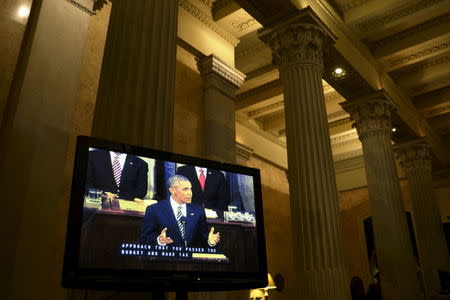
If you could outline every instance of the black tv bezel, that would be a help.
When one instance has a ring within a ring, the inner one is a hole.
[[[267,268],[262,200],[260,171],[257,169],[195,157],[141,147],[85,136],[78,136],[75,155],[72,183],[67,226],[64,262],[62,276],[62,287],[67,288],[90,289],[103,289],[143,291],[208,291],[249,289],[265,287],[267,283]],[[255,199],[256,228],[259,271],[255,272],[173,271],[153,270],[108,269],[83,269],[79,267],[79,256],[81,229],[81,223],[83,211],[83,199],[85,191],[86,171],[89,151],[89,147],[127,153],[162,160],[192,165],[196,165],[214,169],[253,176]]]

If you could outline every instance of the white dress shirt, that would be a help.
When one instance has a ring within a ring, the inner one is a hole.
[[[127,155],[126,153],[122,153],[110,151],[111,163],[113,165],[114,160],[116,156],[119,156],[118,160],[119,160],[120,165],[122,172],[124,167],[124,166]]]
[[[196,171],[198,180],[200,175],[201,174],[200,169],[203,170],[203,173],[205,177],[205,181],[206,180],[207,174],[207,168],[206,168],[195,166]]]
[[[181,211],[183,216],[186,217],[187,214],[186,203],[181,204],[181,205],[175,201],[172,197],[171,195],[170,198],[170,203],[176,220],[178,212],[178,207],[180,206],[182,207]]]

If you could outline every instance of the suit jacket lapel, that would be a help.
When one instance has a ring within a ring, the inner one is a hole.
[[[124,182],[128,174],[130,169],[132,168],[133,162],[131,157],[129,156],[131,155],[127,155],[125,160],[123,169],[121,173],[121,178],[120,182]]]
[[[191,204],[187,204],[186,209],[186,220],[185,237],[187,242],[188,240],[188,246],[192,241],[192,237],[194,233],[195,227],[195,221],[197,217],[197,216],[194,209],[193,211]]]
[[[111,159],[110,152],[105,150],[102,150],[103,154],[103,157],[105,165],[109,179],[109,180],[114,184],[112,185],[117,187],[117,184],[114,178],[113,172]]]

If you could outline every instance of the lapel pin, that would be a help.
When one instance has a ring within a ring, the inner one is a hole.
[[[189,214],[192,216],[195,214],[193,213]]]

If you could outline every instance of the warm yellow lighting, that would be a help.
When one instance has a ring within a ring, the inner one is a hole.
[[[261,298],[265,296],[265,291],[262,289],[253,289],[251,290],[250,291],[250,299]]]
[[[393,127],[392,130],[392,132],[396,132],[397,131],[396,127]]]
[[[331,75],[335,78],[337,79],[341,79],[345,77],[346,75],[346,70],[341,67],[335,67],[335,69],[333,70]]]
[[[339,68],[336,68],[334,72],[335,72],[335,74],[339,75],[343,73],[345,71],[343,69],[338,67]]]
[[[268,284],[266,288],[264,289],[266,290],[271,289],[275,289],[277,287],[270,273],[268,273]]]
[[[21,5],[23,6],[20,6],[17,12],[18,17],[23,18],[29,17],[28,16],[30,12],[30,10],[29,6],[25,5]]]

